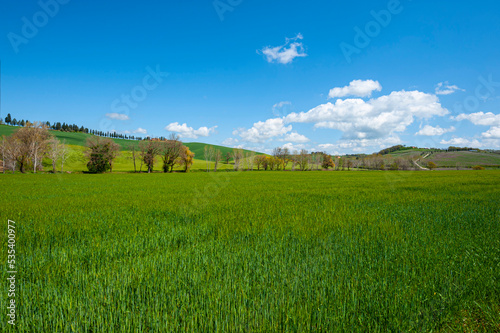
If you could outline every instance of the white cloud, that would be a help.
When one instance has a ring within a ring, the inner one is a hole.
[[[265,122],[260,121],[254,124],[252,128],[248,129],[241,129],[233,131],[233,135],[239,135],[244,141],[251,142],[257,142],[261,143],[272,138],[284,135],[292,130],[292,125],[286,126],[285,127],[283,118],[274,118],[266,120]]]
[[[273,109],[281,108],[287,105],[291,105],[292,103],[288,101],[283,101],[278,103],[277,103],[273,105]]]
[[[493,126],[500,126],[500,114],[494,114],[491,112],[484,113],[482,112],[476,112],[478,113],[464,114],[460,114],[456,117],[452,117],[452,119],[459,121],[464,120],[468,120],[474,124],[474,125]]]
[[[426,119],[435,116],[444,116],[450,112],[442,107],[437,96],[416,91],[403,91],[391,92],[391,94],[367,101],[356,99],[337,100],[333,103],[324,104],[314,108],[307,112],[292,113],[285,117],[286,123],[315,123],[315,128],[327,128],[343,131],[343,140],[371,140],[383,138],[393,135],[393,133],[406,131],[407,126],[413,123],[414,118]]]
[[[147,130],[139,127],[139,128],[133,131],[133,133],[143,134],[147,134]]]
[[[460,114],[452,119],[459,121],[463,120],[467,120],[475,125],[486,126],[490,126],[489,130],[482,133],[482,137],[485,138],[484,142],[491,147],[497,147],[500,136],[500,114],[495,114],[491,112],[483,113],[485,112],[476,112],[478,113],[464,114]]]
[[[396,145],[401,143],[400,139],[396,134],[387,138],[373,139],[364,139],[342,140],[334,144],[329,143],[327,144],[320,144],[319,147],[324,150],[332,154],[339,154],[338,151],[341,150],[347,150],[357,152],[368,152],[369,149],[374,149],[379,150],[388,146]]]
[[[290,152],[299,151],[303,149],[306,149],[306,146],[303,144],[298,144],[294,145],[293,143],[287,143],[283,145],[282,144],[282,148],[286,148],[289,149]]]
[[[169,131],[178,133],[181,138],[189,138],[196,139],[199,137],[207,137],[216,131],[217,126],[211,127],[212,128],[205,127],[201,127],[196,130],[191,127],[188,127],[186,123],[180,125],[177,121],[166,126],[165,129]]]
[[[449,140],[441,140],[440,144],[454,146],[461,146],[476,147],[480,147],[483,145],[477,139],[471,140],[464,138],[456,137]]]
[[[500,126],[493,126],[487,131],[483,133],[482,132],[482,136],[485,138],[492,139],[500,139]]]
[[[125,121],[130,119],[128,115],[116,113],[107,113],[105,116],[110,119],[119,120]]]
[[[416,133],[415,132],[416,135],[429,136],[438,136],[442,135],[446,133],[455,131],[455,127],[452,126],[448,129],[444,129],[439,126],[434,127],[429,125],[426,125],[426,126]]]
[[[373,91],[381,91],[382,87],[378,81],[368,80],[354,80],[350,82],[349,86],[339,87],[334,88],[330,90],[329,94],[329,98],[335,98],[349,96],[366,97],[370,97]]]
[[[295,143],[305,143],[310,141],[310,139],[305,136],[300,134],[296,132],[292,132],[292,133],[287,134],[284,139],[280,140],[281,141],[287,141]]]
[[[228,138],[222,142],[222,145],[229,146],[233,146],[237,144],[238,142],[239,144],[239,140],[234,138]]]
[[[435,89],[436,96],[437,95],[447,95],[452,94],[457,91],[464,91],[466,90],[462,89],[455,85],[450,85],[447,81],[445,82],[438,83]]]
[[[276,62],[283,64],[287,64],[292,62],[295,58],[300,57],[306,57],[307,55],[305,52],[302,42],[298,42],[298,40],[303,40],[303,35],[299,34],[294,38],[287,38],[285,44],[280,46],[274,47],[266,47],[259,52],[265,55],[267,60],[269,63]]]

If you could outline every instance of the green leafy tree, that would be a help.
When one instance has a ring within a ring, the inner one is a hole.
[[[120,146],[110,139],[105,139],[98,137],[89,137],[87,141],[86,145],[88,149],[86,154],[89,159],[87,166],[88,170],[93,173],[102,173],[108,171],[112,171],[113,160],[118,156]]]
[[[335,168],[335,164],[332,159],[331,155],[325,154],[323,154],[322,167],[323,169],[327,169],[331,167],[331,168]]]

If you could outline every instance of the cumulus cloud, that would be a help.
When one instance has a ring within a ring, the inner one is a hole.
[[[277,63],[286,64],[291,63],[295,58],[300,57],[306,57],[307,55],[305,52],[302,42],[298,42],[304,38],[300,33],[294,38],[287,38],[285,44],[280,46],[274,47],[266,47],[259,51],[266,56],[266,60],[270,63],[277,62]]]
[[[306,149],[306,146],[303,144],[294,144],[290,142],[289,143],[285,143],[283,146],[282,144],[282,148],[287,148],[290,152],[299,151],[303,149]]]
[[[482,112],[476,112],[478,113],[464,114],[460,114],[456,117],[452,117],[452,119],[459,121],[465,120],[469,120],[471,122],[475,125],[492,126],[500,126],[500,114],[495,114],[491,112],[484,113]]]
[[[476,139],[470,140],[465,138],[457,137],[456,137],[449,140],[441,140],[440,144],[454,146],[461,146],[476,147],[480,147],[482,146],[481,142]]]
[[[222,145],[229,146],[233,146],[239,143],[239,140],[234,138],[228,138],[222,142]]]
[[[373,91],[381,91],[382,87],[378,81],[368,80],[352,80],[348,86],[341,87],[337,87],[330,90],[329,94],[329,98],[335,98],[348,96],[365,97],[370,97]]]
[[[476,112],[478,113],[464,114],[459,114],[458,116],[451,118],[458,121],[467,120],[476,125],[486,126],[490,126],[490,129],[482,133],[482,137],[486,139],[500,139],[500,114],[495,114],[491,112],[484,113],[482,112]],[[491,144],[492,147],[498,147],[498,141],[487,141],[488,144]]]
[[[133,131],[133,133],[143,134],[147,134],[147,130],[139,127],[139,128]]]
[[[207,137],[216,131],[217,126],[211,127],[212,128],[205,127],[201,127],[198,129],[193,129],[192,127],[188,127],[186,123],[181,125],[177,121],[166,126],[165,128],[167,131],[174,132],[178,133],[181,138],[189,138],[196,139],[199,137]]]
[[[322,128],[335,129],[343,132],[343,140],[371,140],[388,137],[397,132],[403,132],[413,122],[414,118],[427,119],[436,116],[443,116],[449,113],[448,109],[443,108],[435,95],[428,94],[417,91],[403,91],[395,91],[388,95],[366,101],[359,99],[336,100],[335,103],[327,103],[314,108],[307,112],[292,113],[285,117],[285,123],[314,123],[316,128]]]
[[[448,129],[444,129],[439,126],[434,127],[429,125],[426,125],[416,133],[415,132],[416,135],[429,136],[438,136],[442,135],[446,133],[455,131],[455,127],[452,126]]]
[[[444,82],[438,83],[435,89],[436,96],[437,95],[447,95],[455,93],[457,91],[464,91],[466,90],[462,89],[455,85],[450,85],[448,81]]]
[[[261,143],[272,138],[284,135],[292,130],[292,125],[285,126],[283,118],[273,118],[267,120],[264,122],[260,121],[256,123],[254,123],[252,128],[248,129],[240,129],[233,132],[233,135],[239,135],[244,141],[251,142],[256,142]]]
[[[387,138],[371,139],[361,139],[345,140],[341,140],[334,144],[330,143],[324,144],[320,144],[318,147],[332,154],[338,154],[338,150],[347,150],[357,152],[361,152],[366,151],[367,148],[374,147],[381,148],[385,148],[392,145],[400,144],[401,142],[400,138],[396,135],[393,135]]]
[[[487,131],[483,133],[482,132],[482,136],[485,138],[492,139],[500,139],[500,126],[496,126],[492,127]]]
[[[125,121],[130,119],[128,115],[117,113],[107,113],[105,116],[110,119],[119,120]]]
[[[293,132],[288,134],[282,139],[279,141],[287,141],[295,143],[305,143],[310,141],[310,139],[305,136],[300,134],[296,132]]]

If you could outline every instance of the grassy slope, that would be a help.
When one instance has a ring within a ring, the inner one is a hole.
[[[489,153],[471,152],[464,151],[462,152],[457,152],[435,153],[429,156],[426,160],[433,161],[439,167],[454,167],[457,163],[461,166],[466,167],[464,166],[485,165],[500,165],[500,154]]]
[[[92,137],[93,135],[81,133],[64,132],[51,130],[50,132],[54,134],[62,143],[63,139],[68,145],[81,146],[85,145],[87,138]],[[227,153],[232,153],[233,148],[196,142],[183,142],[191,151],[195,153],[195,158],[202,160],[204,159],[204,147],[208,145],[220,150],[222,152],[224,160]],[[113,139],[116,143],[120,145],[122,150],[130,150],[132,146],[138,147],[139,141],[135,140]],[[0,137],[3,135],[9,136],[20,127],[16,127],[4,125],[0,125]],[[252,151],[245,150],[246,154],[247,153]],[[260,155],[262,153],[255,153]]]
[[[439,167],[455,167],[457,163],[462,167],[469,167],[477,165],[492,166],[500,166],[500,154],[481,152],[470,152],[466,151],[450,152],[431,152],[430,150],[422,149],[411,149],[409,150],[398,151],[382,156],[385,157],[399,157],[403,158],[418,155],[422,157],[430,153],[428,157],[422,160],[428,162],[433,161]]]
[[[64,166],[64,171],[79,172],[86,171],[87,169],[86,165],[87,161],[84,154],[85,148],[86,147],[74,145],[68,145],[69,151],[69,157]],[[116,159],[113,168],[113,172],[132,172],[134,169],[131,151],[122,151],[120,155]],[[192,167],[191,168],[192,171],[206,170],[207,166],[205,160],[195,159]],[[52,165],[50,159],[44,159],[43,164],[45,172],[52,170]],[[220,162],[217,170],[233,169],[233,164],[227,164]],[[161,160],[158,156],[155,161],[154,171],[161,171],[162,164]],[[137,158],[136,163],[137,171],[140,171],[140,162]],[[214,166],[213,162],[209,164],[209,168],[213,171]],[[60,172],[61,166],[59,161],[56,167]],[[180,170],[183,168],[177,165],[173,170]],[[146,171],[146,168],[143,164],[142,171]]]

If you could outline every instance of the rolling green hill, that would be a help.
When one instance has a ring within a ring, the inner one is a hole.
[[[487,166],[500,166],[500,154],[496,153],[481,151],[474,152],[472,151],[436,151],[435,149],[417,148],[409,148],[411,149],[406,149],[395,151],[383,156],[385,157],[404,158],[417,155],[420,157],[423,164],[431,161],[435,163],[438,167],[442,168],[471,167],[476,165]]]
[[[88,137],[92,137],[94,135],[82,133],[66,132],[51,130],[49,131],[56,136],[61,142],[65,140],[66,144],[77,146],[84,146]],[[183,142],[191,151],[195,153],[195,158],[203,160],[204,158],[204,146],[212,146],[216,149],[219,149],[222,153],[223,159],[225,159],[226,154],[232,152],[233,148],[196,142]],[[116,139],[112,139],[120,145],[122,150],[130,150],[132,146],[138,147],[139,141],[135,140]],[[0,125],[0,137],[3,135],[9,136],[15,132],[19,127],[4,125]],[[244,150],[245,153],[252,152],[249,150]],[[260,156],[262,153],[255,152]]]

